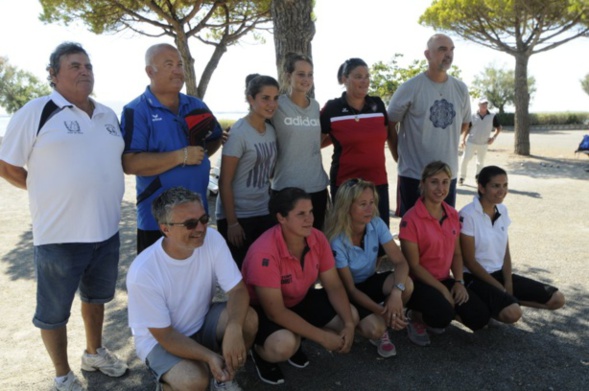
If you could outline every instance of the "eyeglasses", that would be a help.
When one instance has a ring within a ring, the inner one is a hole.
[[[184,226],[187,230],[191,230],[195,229],[198,225],[200,223],[204,225],[208,223],[210,219],[209,215],[205,213],[200,218],[196,219],[191,219],[184,222],[170,222],[166,223],[167,225],[174,226]]]

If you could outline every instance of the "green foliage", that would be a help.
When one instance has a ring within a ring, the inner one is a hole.
[[[227,119],[218,119],[219,124],[221,125],[222,129],[226,129],[229,127],[233,126],[233,125],[236,121],[237,120]]]
[[[9,113],[14,113],[26,103],[32,99],[48,94],[52,91],[47,84],[42,82],[31,73],[17,68],[9,63],[8,58],[4,57],[0,57],[0,105]]]
[[[586,37],[589,32],[589,0],[435,0],[419,19],[420,24],[431,27],[439,31],[453,32],[457,36],[495,50],[504,52],[514,57],[516,61],[515,103],[518,126],[515,130],[515,153],[522,155],[529,155],[530,147],[528,123],[529,95],[527,88],[527,69],[529,58],[534,54],[550,50],[579,37]]]
[[[530,125],[533,126],[566,125],[580,125],[589,123],[589,112],[561,112],[559,113],[530,113],[529,116]],[[497,117],[502,126],[510,127],[514,126],[514,113],[498,113]]]
[[[473,96],[478,97],[484,96],[488,99],[492,106],[498,108],[499,112],[503,113],[506,105],[515,105],[515,74],[514,70],[508,70],[494,67],[489,65],[475,77],[471,87],[473,90]],[[536,91],[535,81],[535,77],[528,77],[528,90],[531,98]]]
[[[186,88],[189,95],[203,97],[213,73],[228,46],[235,44],[246,35],[270,21],[270,8],[271,0],[153,0],[148,1],[130,0],[97,0],[89,1],[67,0],[39,0],[44,10],[39,19],[47,23],[62,23],[66,25],[82,22],[94,34],[114,33],[129,29],[139,34],[155,38],[165,36],[172,37],[184,61]],[[192,36],[203,43],[214,46],[215,50],[203,70],[198,88],[194,68],[194,59],[190,53],[188,41]]]
[[[419,19],[420,24],[442,30],[454,32],[463,38],[512,55],[518,51],[529,51],[528,55],[551,49],[573,38],[583,36],[589,29],[589,4],[587,0],[435,0]]]
[[[587,74],[586,74],[584,78],[580,80],[581,84],[582,87],[585,93],[589,95],[589,73]]]
[[[398,61],[403,55],[399,53],[395,53],[392,60],[387,63],[380,61],[373,64],[370,68],[370,72],[371,82],[369,92],[370,95],[379,96],[387,105],[396,90],[402,83],[419,74],[427,70],[428,65],[425,59],[415,60],[406,68],[399,67]],[[461,70],[453,65],[448,73],[456,78],[460,78]]]

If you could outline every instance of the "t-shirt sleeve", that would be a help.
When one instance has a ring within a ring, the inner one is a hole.
[[[164,328],[171,325],[170,313],[167,307],[163,293],[158,289],[154,279],[147,275],[137,275],[134,279],[127,279],[129,326],[135,329],[150,328]]]
[[[330,244],[334,258],[336,267],[339,269],[344,268],[349,266],[349,261],[347,252],[345,250],[344,239],[344,235],[340,233],[336,238],[332,240]]]
[[[393,236],[389,229],[382,219],[378,217],[371,220],[375,223],[376,232],[378,236],[379,244],[383,245],[393,240]]]
[[[319,251],[320,259],[319,269],[319,273],[321,273],[331,269],[335,267],[335,261],[332,249],[327,239],[323,233],[319,231],[316,231],[317,245]]]
[[[329,134],[331,131],[331,116],[330,111],[331,113],[330,105],[331,107],[331,101],[328,101],[321,110],[320,112],[320,116],[321,132],[325,134]]]
[[[474,220],[472,216],[469,212],[469,208],[464,207],[460,212],[461,228],[461,234],[462,234],[473,237],[475,236],[475,233]]]
[[[239,132],[232,133],[229,137],[227,141],[223,146],[222,153],[223,156],[229,156],[241,158],[246,150],[246,145],[243,132]]]
[[[210,229],[206,231],[208,239],[213,241],[213,245],[212,247],[216,249],[216,252],[213,259],[214,271],[218,285],[220,286],[223,291],[227,292],[234,288],[242,279],[242,275],[237,266],[225,241],[218,231]]]
[[[388,120],[392,122],[401,122],[403,119],[411,104],[411,95],[408,88],[406,83],[404,83],[396,90],[391,99],[387,108]]]
[[[497,115],[494,115],[493,118],[493,127],[496,128],[497,128],[501,126]]]
[[[418,232],[414,221],[411,213],[407,212],[400,222],[399,239],[406,240],[411,242],[418,243]]]
[[[23,167],[26,165],[36,139],[37,130],[39,123],[40,115],[33,115],[35,111],[33,105],[26,105],[15,113],[8,124],[2,143],[0,145],[0,159],[14,166]]]
[[[472,114],[471,113],[470,96],[466,84],[462,83],[462,87],[465,95],[463,106],[463,114],[462,123],[470,123],[471,121]]]
[[[149,149],[149,139],[151,131],[151,127],[147,119],[147,112],[139,106],[132,107],[126,106],[123,110],[121,117],[121,128],[125,144],[124,153],[135,152],[147,152]]]
[[[384,118],[384,124],[388,126],[389,121],[388,117],[388,113],[385,107],[384,103],[380,97],[372,97],[376,102],[377,107],[377,111],[383,114]]]
[[[259,251],[250,247],[247,258],[251,258],[245,262],[244,260],[244,264],[247,268],[243,274],[247,285],[269,288],[281,289],[281,275],[278,258],[274,255],[264,251]]]

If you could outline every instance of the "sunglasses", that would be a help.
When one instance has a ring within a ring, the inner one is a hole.
[[[358,183],[363,180],[359,178],[349,179],[345,184],[345,187],[351,188],[358,184]]]
[[[204,225],[205,225],[209,222],[210,218],[211,217],[207,214],[203,214],[200,218],[196,219],[191,219],[184,222],[175,222],[177,223],[172,222],[166,223],[167,225],[174,226],[184,226],[187,230],[191,230],[195,229],[198,225],[200,223]]]

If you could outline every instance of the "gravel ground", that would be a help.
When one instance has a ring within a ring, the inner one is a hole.
[[[238,381],[245,390],[447,390],[589,390],[589,311],[586,304],[589,300],[586,239],[589,235],[589,214],[585,205],[589,191],[589,159],[573,154],[585,132],[551,130],[531,134],[532,157],[513,156],[513,132],[503,132],[487,155],[487,163],[503,166],[509,172],[510,194],[506,200],[513,223],[510,232],[514,271],[557,285],[567,297],[567,305],[556,313],[525,308],[523,319],[513,326],[494,323],[474,335],[454,321],[445,334],[432,337],[432,346],[421,349],[409,343],[404,332],[393,333],[392,337],[397,347],[397,357],[380,360],[371,344],[358,337],[350,355],[332,355],[313,343],[304,343],[312,364],[303,371],[283,364],[286,383],[280,386],[268,386],[258,380],[251,359],[238,375]],[[30,223],[26,193],[0,181],[0,228],[0,363],[2,370],[0,381],[4,390],[51,390],[53,371],[37,330],[31,323],[35,300],[35,290]],[[99,374],[83,372],[79,369],[79,358],[84,347],[84,336],[77,298],[69,325],[70,334],[68,350],[72,367],[90,390],[154,390],[154,382],[146,367],[135,357],[132,339],[127,324],[125,279],[127,270],[133,259],[135,246],[134,179],[128,176],[121,227],[122,243],[119,281],[115,300],[107,306],[104,333],[105,345],[129,362],[130,372],[117,380]],[[458,188],[458,209],[470,202],[477,189],[467,179],[466,185]],[[389,159],[388,167],[392,195],[396,182],[396,166]],[[324,151],[325,168],[330,160],[330,149]],[[391,225],[393,232],[398,226],[399,218],[392,218]],[[474,160],[469,169],[474,172]]]

